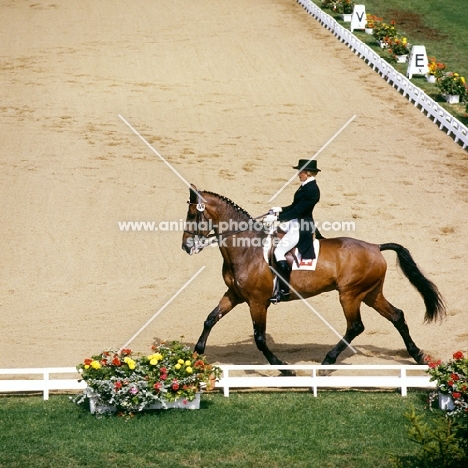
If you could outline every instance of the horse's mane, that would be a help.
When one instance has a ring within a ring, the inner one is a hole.
[[[250,219],[253,219],[251,215],[244,209],[235,203],[230,199],[229,198],[222,195],[220,195],[216,193],[208,191],[202,191],[205,193],[209,194],[218,198],[222,200],[223,201],[237,212],[246,216]]]

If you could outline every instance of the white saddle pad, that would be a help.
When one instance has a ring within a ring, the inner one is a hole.
[[[308,259],[302,260],[297,248],[295,248],[295,255],[299,262],[299,267],[294,260],[292,267],[292,270],[315,270],[317,265],[320,249],[320,243],[318,239],[314,239],[314,245],[315,259],[312,260]],[[271,247],[271,236],[268,236],[267,240],[264,244],[263,250],[264,254],[265,261],[269,264],[269,254]]]

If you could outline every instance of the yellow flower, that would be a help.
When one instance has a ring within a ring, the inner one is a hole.
[[[128,357],[125,357],[124,361],[128,366],[130,370],[134,370],[135,368],[135,361],[127,356]]]
[[[463,84],[465,84],[465,78],[464,77],[460,77],[460,82]]]
[[[150,362],[153,365],[157,364],[158,361],[162,360],[163,356],[159,353],[155,353],[150,355],[146,357]]]
[[[180,363],[178,363],[174,366],[176,370],[178,370],[182,367]]]
[[[97,361],[95,360],[91,362],[91,367],[94,369],[99,369],[101,368],[101,364]]]
[[[84,365],[85,370],[86,369],[89,369],[90,367],[90,365],[86,365],[88,364]]]
[[[193,371],[192,367],[189,366],[185,368],[186,372],[190,374],[194,372]]]
[[[179,359],[178,362],[179,364],[183,365],[184,364],[184,360],[183,359]]]
[[[185,366],[190,366],[191,365],[191,361],[190,360],[186,360],[185,362]]]

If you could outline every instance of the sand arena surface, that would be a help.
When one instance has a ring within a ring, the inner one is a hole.
[[[428,353],[446,359],[456,350],[468,350],[468,327],[466,265],[468,230],[466,218],[468,211],[468,155],[347,48],[323,28],[293,0],[111,1],[0,0],[3,27],[0,31],[2,95],[0,106],[1,158],[1,308],[0,323],[4,367],[73,366],[90,354],[121,346],[204,265],[204,271],[130,344],[134,350],[147,351],[154,339],[181,339],[193,346],[201,332],[203,321],[224,293],[219,250],[210,248],[191,258],[181,250],[181,232],[119,232],[118,221],[158,221],[186,219],[187,186],[117,117],[121,113],[190,183],[227,196],[255,216],[268,211],[270,198],[294,173],[290,166],[316,153],[355,114],[356,118],[319,156],[321,201],[314,211],[317,221],[355,221],[357,230],[350,235],[375,243],[396,242],[408,248],[423,271],[439,287],[448,304],[448,317],[442,324],[423,325],[424,302],[396,267],[396,254],[384,252],[389,265],[385,289],[388,300],[404,310],[414,341]],[[281,358],[293,363],[319,363],[338,339],[303,303],[297,302],[270,307],[267,328],[270,348]],[[248,307],[242,304],[214,327],[205,352],[210,360],[221,363],[265,363],[263,355],[256,350]],[[359,353],[343,352],[340,363],[412,363],[394,326],[364,305],[361,313],[367,330],[352,343]],[[336,291],[308,300],[339,332],[345,332],[345,322]],[[296,180],[276,198],[273,205],[288,205],[297,186]],[[350,233],[328,232],[331,237]]]

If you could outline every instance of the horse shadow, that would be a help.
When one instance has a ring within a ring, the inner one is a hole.
[[[212,364],[255,365],[268,364],[264,356],[257,348],[253,336],[244,340],[228,343],[224,345],[213,345],[207,344],[204,354]],[[306,344],[276,343],[273,337],[267,333],[267,341],[270,348],[281,360],[288,364],[320,364],[336,343],[324,344]],[[369,360],[368,364],[372,364],[373,357],[383,360],[391,364],[416,364],[405,349],[393,350],[372,345],[353,346],[357,353],[366,356]],[[346,349],[340,356],[336,364],[345,365],[350,365],[354,354],[350,349]],[[184,342],[188,346],[193,349],[196,343]],[[165,340],[155,337],[154,344]]]

